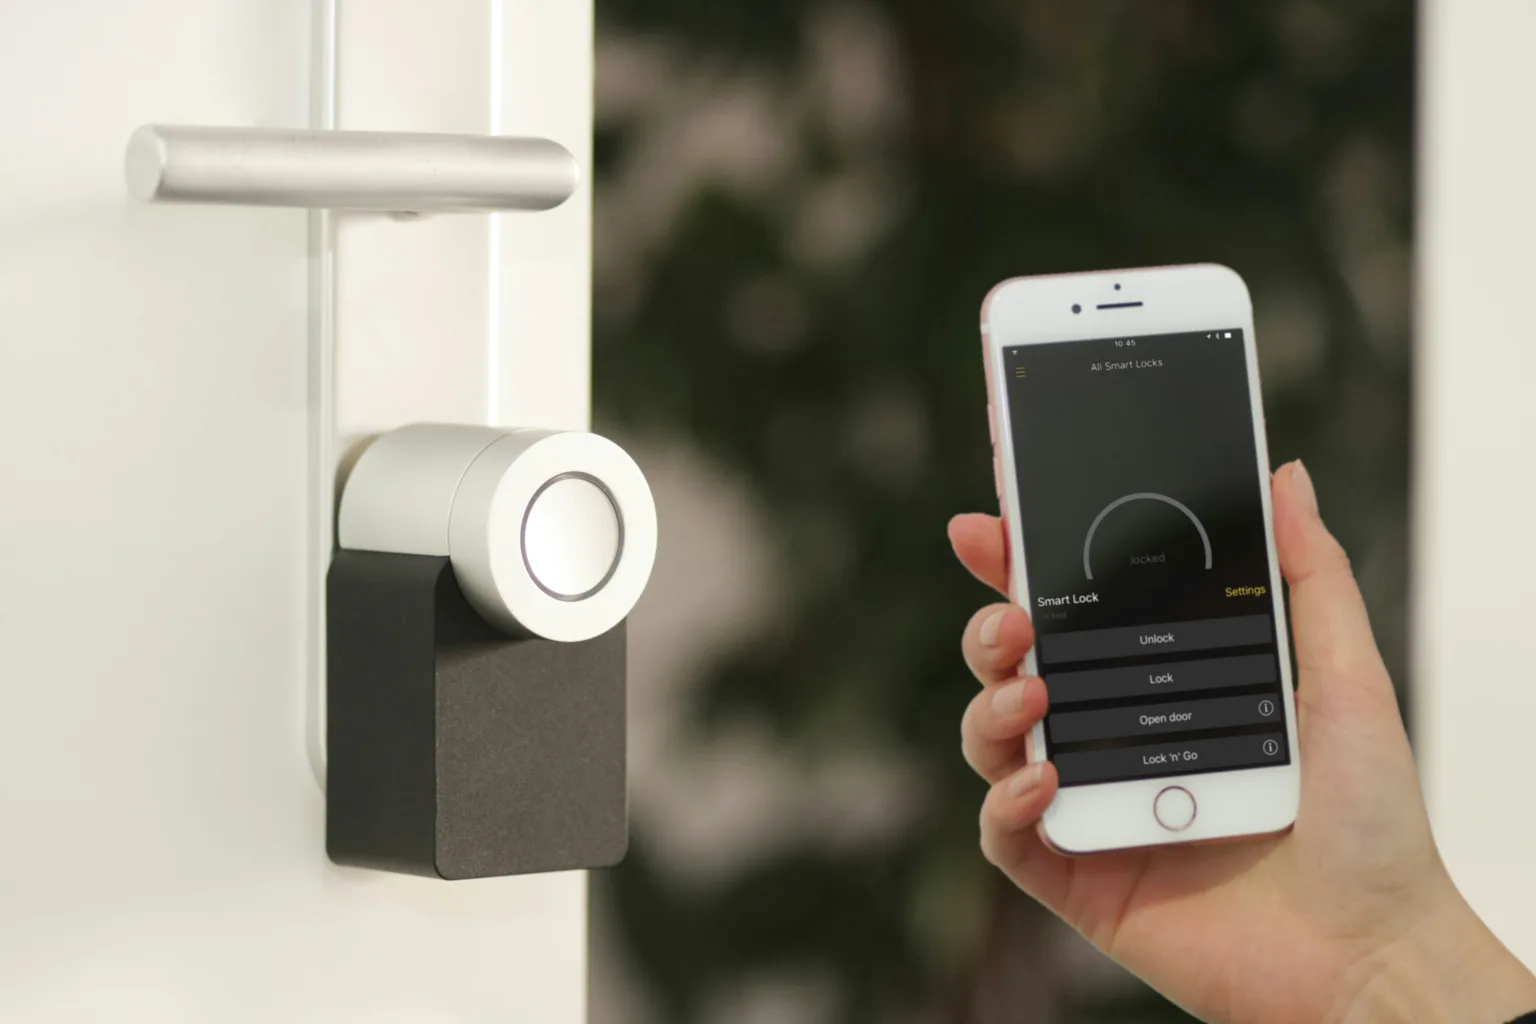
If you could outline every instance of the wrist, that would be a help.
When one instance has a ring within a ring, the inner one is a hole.
[[[1386,1024],[1392,1022],[1475,1024],[1502,1024],[1536,1009],[1536,977],[1495,937],[1448,880],[1432,911],[1422,916],[1401,934],[1384,943],[1354,966],[1354,992],[1339,1019],[1348,1024]]]

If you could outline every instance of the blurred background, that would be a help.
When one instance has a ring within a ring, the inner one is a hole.
[[[599,0],[594,366],[599,427],[639,453],[661,504],[663,534],[656,576],[631,630],[633,852],[621,868],[594,876],[593,1024],[853,1024],[865,1022],[1146,1022],[1187,1020],[1018,894],[978,853],[976,819],[983,790],[958,753],[959,716],[975,688],[957,654],[961,626],[990,595],[952,561],[943,526],[959,510],[994,510],[977,324],[980,302],[992,283],[1023,274],[1216,260],[1240,271],[1254,293],[1272,460],[1306,459],[1330,523],[1352,553],[1389,666],[1405,685],[1415,10],[1406,0],[1078,0]]]

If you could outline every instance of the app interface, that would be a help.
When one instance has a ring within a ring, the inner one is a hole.
[[[1243,332],[1223,330],[1012,347],[1004,350],[1004,384],[1015,455],[1031,612],[1037,629],[1037,661],[1051,698],[1045,734],[1063,786],[1270,766],[1288,762],[1273,606]]]

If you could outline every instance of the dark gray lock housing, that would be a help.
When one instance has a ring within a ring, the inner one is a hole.
[[[493,628],[464,600],[447,557],[339,551],[329,571],[327,850],[337,863],[453,879],[609,866],[621,860],[627,845],[625,646],[623,624],[596,638],[573,643],[507,636]]]

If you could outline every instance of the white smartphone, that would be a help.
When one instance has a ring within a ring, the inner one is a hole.
[[[1011,598],[1033,616],[1037,639],[1022,668],[1046,680],[1050,713],[1027,739],[1028,758],[1054,761],[1061,787],[1038,827],[1051,847],[1072,854],[1275,833],[1294,824],[1299,796],[1299,763],[1287,629],[1273,532],[1268,459],[1250,297],[1242,278],[1225,266],[1197,265],[1012,279],[995,287],[983,305],[982,326],[996,482],[1010,545]]]

